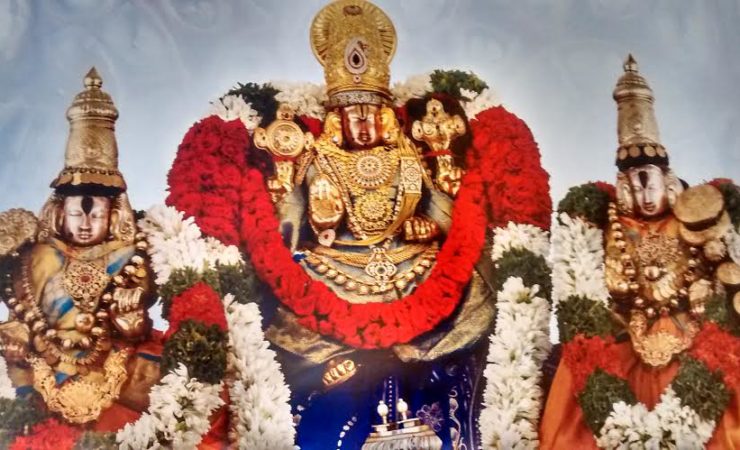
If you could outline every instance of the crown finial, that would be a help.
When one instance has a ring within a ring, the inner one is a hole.
[[[85,76],[83,82],[86,89],[94,89],[92,88],[101,89],[103,82],[94,65],[88,72]]]
[[[624,63],[623,67],[625,72],[633,72],[637,73],[638,71],[638,66],[637,62],[631,53],[629,53],[627,58]]]

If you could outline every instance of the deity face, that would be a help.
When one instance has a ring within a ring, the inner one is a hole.
[[[376,105],[364,104],[347,106],[341,109],[342,126],[346,140],[350,148],[359,149],[368,148],[376,146],[380,143],[382,134],[381,130],[380,107]]]
[[[67,241],[78,246],[92,246],[100,243],[107,237],[109,230],[111,201],[108,197],[100,196],[79,196],[66,196],[63,205],[63,213],[62,232]]]
[[[646,165],[629,169],[627,173],[632,191],[636,213],[646,218],[653,218],[661,215],[669,208],[668,189],[665,180],[665,175],[660,167],[653,165]]]

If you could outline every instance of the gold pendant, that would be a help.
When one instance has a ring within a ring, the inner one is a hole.
[[[92,312],[96,310],[101,296],[110,282],[111,278],[104,269],[91,262],[74,259],[68,263],[63,276],[63,286],[65,290],[75,301],[75,305],[82,310],[88,312]]]
[[[372,248],[372,253],[369,261],[364,270],[366,274],[367,274],[379,283],[379,289],[385,289],[388,282],[397,272],[397,267],[392,262],[388,256],[385,248],[379,247]]]

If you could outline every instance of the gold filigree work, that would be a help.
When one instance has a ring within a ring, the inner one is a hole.
[[[127,349],[116,352],[111,352],[104,363],[102,376],[98,373],[91,373],[78,379],[71,379],[58,386],[51,366],[44,360],[40,358],[32,358],[30,362],[33,370],[34,389],[40,393],[50,411],[58,413],[71,423],[82,424],[96,420],[104,409],[109,408],[119,396],[121,389],[127,378],[126,363],[131,352]]]

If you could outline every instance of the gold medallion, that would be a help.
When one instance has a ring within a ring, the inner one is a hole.
[[[63,286],[65,290],[75,301],[75,305],[83,311],[92,312],[97,308],[99,299],[112,279],[105,270],[92,262],[75,259],[70,261],[65,269],[63,279]]]

